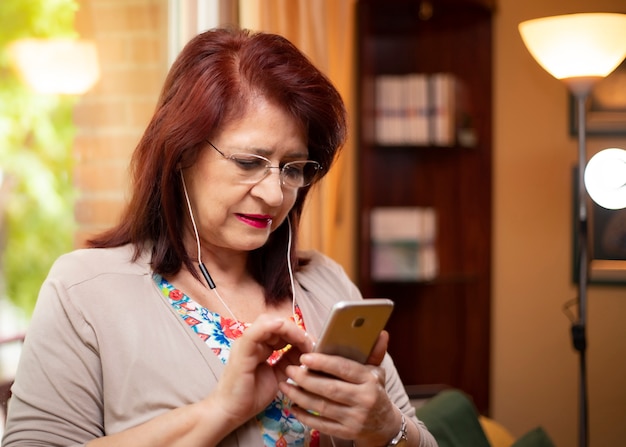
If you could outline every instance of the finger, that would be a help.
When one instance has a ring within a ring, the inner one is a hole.
[[[303,408],[307,413],[307,417],[313,416],[318,418],[323,416],[328,419],[341,419],[347,416],[343,405],[332,400],[326,399],[324,396],[311,392],[297,384],[285,382],[279,385],[280,390],[287,396],[295,407]]]
[[[233,351],[243,357],[249,356],[253,358],[257,361],[266,359],[273,351],[283,348],[288,345],[295,346],[301,352],[309,352],[312,348],[312,342],[304,331],[291,321],[286,319],[282,319],[265,315],[261,315],[243,334],[242,336],[233,343]]]
[[[389,339],[389,334],[386,330],[382,330],[380,334],[375,345],[366,362],[367,364],[379,366],[382,362],[386,353],[388,345]]]
[[[363,429],[363,425],[357,421],[360,419],[356,417],[357,412],[354,407],[340,405],[318,396],[307,397],[307,393],[297,389],[298,387],[291,386],[293,390],[297,390],[301,395],[300,399],[307,404],[298,403],[293,405],[290,410],[299,421],[305,425],[324,433],[346,439],[355,439],[356,435]],[[283,390],[286,396],[288,394]]]
[[[290,366],[285,369],[289,378],[300,387],[293,397],[297,399],[308,398],[302,401],[297,401],[298,404],[307,408],[325,412],[327,411],[319,405],[313,405],[313,403],[321,400],[330,401],[347,406],[362,405],[380,393],[384,393],[385,372],[382,368],[357,364],[360,370],[359,375],[360,379],[353,382],[349,382],[343,379],[320,374],[302,366],[298,367]]]
[[[346,439],[353,438],[352,433],[345,428],[340,421],[328,418],[316,412],[308,410],[298,406],[292,406],[291,411],[296,418],[303,424],[320,432],[329,434]]]
[[[317,352],[316,354],[306,355],[301,358],[301,362],[312,370],[324,373],[354,383],[359,383],[362,379],[364,373],[362,368],[359,367],[360,363],[339,356],[325,355]],[[386,354],[389,340],[389,333],[385,330],[381,331],[373,348],[365,364],[379,366],[382,362]]]
[[[384,369],[380,367],[371,367],[369,370],[372,375],[374,379],[380,386],[384,387],[386,382],[386,373]]]
[[[299,360],[302,353],[299,349],[294,347],[283,354],[283,355],[277,363],[273,365],[273,368],[277,378],[277,380],[282,381],[288,380],[288,376],[286,372],[286,368],[291,365],[299,366],[300,362]]]
[[[356,384],[365,382],[369,377],[368,369],[369,365],[364,365],[358,362],[340,356],[317,353],[305,353],[300,358],[300,363],[305,366],[310,370],[322,374],[341,379],[343,381]]]

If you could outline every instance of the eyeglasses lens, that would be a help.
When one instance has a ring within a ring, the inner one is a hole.
[[[228,158],[236,168],[237,174],[240,182],[247,183],[254,183],[259,182],[268,175],[270,169],[277,169],[274,167],[270,166],[270,161],[263,157],[252,154],[233,154]],[[320,168],[319,162],[310,161],[299,161],[287,163],[280,168],[280,174],[282,182],[285,186],[293,187],[297,188],[306,186],[313,182]]]

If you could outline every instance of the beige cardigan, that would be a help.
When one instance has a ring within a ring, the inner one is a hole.
[[[3,447],[26,446],[78,446],[103,435],[119,432],[147,421],[165,411],[198,401],[210,393],[225,368],[218,358],[175,312],[153,281],[147,252],[136,262],[131,261],[132,247],[126,246],[120,248],[79,250],[63,256],[55,263],[41,289],[37,305],[24,344],[8,414]],[[296,299],[302,311],[308,332],[317,335],[330,308],[339,299],[362,300],[357,289],[338,264],[318,253],[309,253],[313,261],[301,272],[296,274]],[[392,401],[421,428],[424,447],[437,445],[416,417],[391,360],[388,355],[383,363],[387,373],[387,388]],[[223,440],[220,446],[259,446],[263,444],[258,426],[251,420]],[[352,445],[348,441],[322,436],[322,445]]]

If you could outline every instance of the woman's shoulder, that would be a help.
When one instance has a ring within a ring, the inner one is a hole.
[[[332,295],[360,295],[356,287],[343,268],[339,263],[327,256],[317,251],[307,251],[300,253],[300,258],[309,261],[299,271],[296,276],[303,288],[310,291],[326,292]]]
[[[307,251],[303,251],[299,253],[299,258],[304,260],[303,265],[299,272],[302,276],[307,277],[311,276],[314,277],[318,275],[325,276],[329,275],[334,277],[338,276],[343,277],[347,276],[346,272],[340,264],[331,258],[318,251],[312,250]]]
[[[82,282],[98,276],[107,274],[142,275],[149,273],[148,255],[144,250],[136,261],[135,258],[135,247],[131,245],[109,248],[83,248],[61,255],[55,262],[50,270],[48,277],[73,282]]]
[[[335,260],[319,251],[315,250],[304,250],[299,252],[299,258],[306,260],[306,266],[309,266],[325,268],[330,268],[335,270],[339,270],[343,271],[343,267]]]

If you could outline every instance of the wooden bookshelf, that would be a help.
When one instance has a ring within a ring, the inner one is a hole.
[[[359,144],[358,168],[359,215],[359,286],[366,297],[387,297],[395,300],[396,306],[388,327],[391,337],[390,350],[405,385],[418,386],[437,384],[459,388],[471,395],[480,411],[488,414],[490,350],[491,212],[492,120],[492,24],[493,2],[476,0],[360,0],[357,4],[357,84],[359,102],[357,124]],[[412,73],[449,73],[463,86],[465,119],[463,125],[470,128],[476,142],[464,145],[457,137],[451,146],[378,144],[374,131],[377,118],[375,86],[377,77],[384,75],[406,75]],[[435,244],[438,264],[436,277],[425,281],[374,281],[371,274],[372,250],[369,215],[376,207],[427,207],[436,210],[437,220]]]

